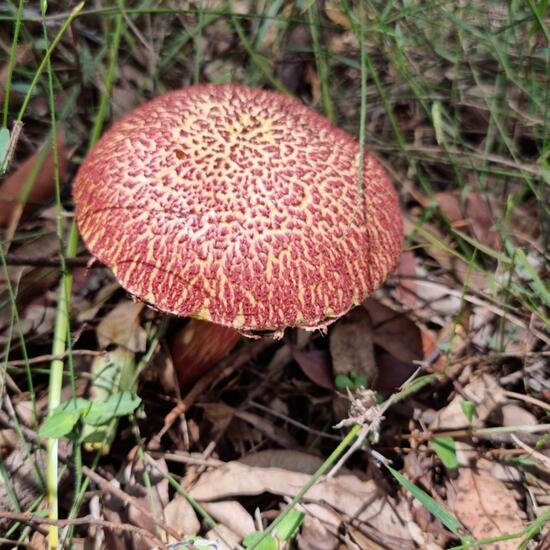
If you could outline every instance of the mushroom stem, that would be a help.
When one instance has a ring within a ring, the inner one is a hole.
[[[235,329],[196,319],[191,319],[175,336],[170,347],[170,351],[175,371],[181,386],[187,386],[193,383],[212,368],[222,359],[228,355],[240,339],[240,335]]]

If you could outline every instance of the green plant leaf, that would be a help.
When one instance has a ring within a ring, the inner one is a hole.
[[[385,466],[400,484],[408,491],[431,513],[438,519],[453,533],[461,538],[465,530],[461,523],[449,512],[438,504],[432,497],[390,466],[386,464]]]
[[[365,375],[355,372],[351,372],[350,375],[351,378],[353,383],[353,389],[356,389],[360,387],[364,387],[367,388],[368,386],[368,381]]]
[[[262,539],[264,537],[264,533],[260,531],[256,531],[248,534],[243,540],[242,545],[246,548],[252,548],[255,550],[278,550],[278,544],[276,540],[272,535],[268,534]]]
[[[105,355],[99,356],[93,362],[91,371],[93,376],[92,386],[90,392],[94,402],[104,403],[114,395],[118,394],[122,391],[136,391],[136,375],[135,354],[121,347],[117,347]],[[87,451],[97,451],[107,455],[116,434],[118,423],[118,418],[111,415],[110,423],[97,426],[87,421],[85,422],[81,438]],[[102,407],[95,405],[94,414]],[[92,415],[92,423],[94,418]]]
[[[39,436],[50,438],[60,438],[70,433],[80,418],[90,407],[90,402],[82,398],[74,398],[61,404],[53,410],[51,414],[46,418],[39,430]]]
[[[335,378],[335,383],[336,387],[341,389],[346,388],[353,388],[353,381],[347,375],[343,374],[338,374]]]
[[[304,513],[293,510],[288,513],[277,527],[276,530],[276,534],[278,539],[284,541],[290,540],[295,537],[302,524],[305,517]]]
[[[461,407],[470,425],[472,421],[476,410],[476,405],[473,401],[465,400],[461,402]]]
[[[129,391],[124,391],[110,396],[106,401],[93,401],[84,416],[83,421],[94,426],[98,426],[107,423],[113,418],[127,415],[134,411],[141,403],[141,398],[135,394]]]
[[[443,437],[435,437],[432,442],[432,445],[437,455],[443,464],[448,469],[454,469],[458,468],[458,461],[456,453],[455,440],[449,436],[445,436]]]
[[[80,418],[81,414],[79,411],[59,411],[47,417],[40,428],[38,433],[40,437],[53,438],[59,438],[65,436],[70,433]]]

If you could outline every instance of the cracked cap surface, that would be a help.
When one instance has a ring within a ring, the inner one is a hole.
[[[366,151],[363,166],[362,196],[358,195],[359,145],[355,140],[297,101],[277,93],[230,84],[218,85],[206,84],[181,89],[152,100],[115,123],[86,158],[77,175],[73,190],[78,228],[91,253],[110,268],[127,291],[165,313],[204,319],[244,331],[281,330],[289,326],[320,327],[341,316],[380,286],[396,264],[402,248],[402,221],[396,192],[378,161]]]

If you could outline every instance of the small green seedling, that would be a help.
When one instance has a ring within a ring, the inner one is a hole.
[[[335,383],[336,387],[341,389],[348,388],[351,390],[356,390],[361,387],[365,387],[368,388],[368,382],[367,378],[363,375],[359,373],[353,372],[348,373],[350,374],[338,374],[335,378]]]
[[[106,401],[88,400],[81,398],[75,398],[59,404],[45,420],[39,430],[40,437],[57,438],[68,436],[73,430],[78,421],[82,420],[85,424],[96,426],[104,424],[115,418],[127,415],[135,411],[141,403],[141,398],[132,392],[125,391],[111,395]]]

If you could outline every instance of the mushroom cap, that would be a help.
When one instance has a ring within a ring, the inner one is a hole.
[[[362,186],[359,186],[360,147],[354,139],[294,99],[273,92],[231,84],[186,87],[154,99],[116,122],[95,146],[78,171],[73,190],[78,228],[87,247],[98,260],[110,267],[125,290],[163,312],[207,320],[243,331],[281,330],[289,326],[322,327],[341,316],[375,290],[395,267],[402,248],[402,221],[396,192],[378,161],[369,152],[364,153]]]

